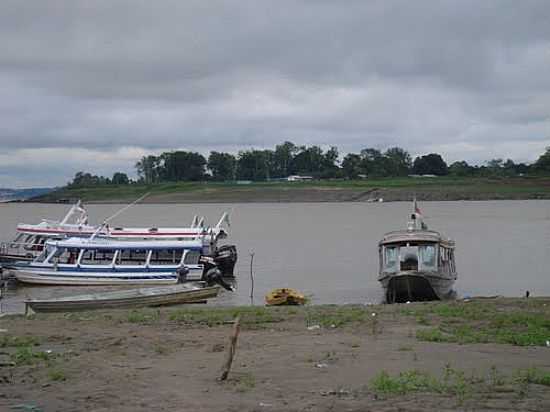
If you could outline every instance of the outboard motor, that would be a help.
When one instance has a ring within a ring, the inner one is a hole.
[[[225,281],[221,272],[217,267],[212,267],[203,274],[203,280],[210,286],[217,284],[230,291],[234,291],[234,287]]]
[[[216,265],[219,269],[222,275],[226,277],[234,277],[234,268],[236,264],[237,260],[237,250],[236,246],[232,245],[223,245],[216,249],[214,256],[214,261]]]

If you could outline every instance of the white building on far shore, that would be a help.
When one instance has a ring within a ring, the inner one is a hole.
[[[286,180],[290,182],[297,181],[302,181],[313,180],[313,177],[311,176],[305,176],[295,175],[291,175],[286,178]]]

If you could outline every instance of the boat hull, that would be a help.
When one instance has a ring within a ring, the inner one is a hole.
[[[128,272],[111,271],[99,272],[69,271],[62,271],[33,269],[28,267],[9,268],[8,271],[20,282],[33,284],[50,285],[139,285],[157,284],[160,285],[176,284],[181,279],[176,271],[154,271]],[[197,280],[201,279],[202,273],[202,268],[198,268],[193,270],[186,276],[186,280]]]
[[[456,295],[453,287],[455,279],[442,276],[437,273],[407,272],[390,275],[380,279],[380,281],[384,289],[385,301],[388,303],[403,303],[409,301],[425,301],[453,299]]]
[[[38,300],[29,300],[24,303],[35,312],[44,312],[77,311],[100,309],[126,308],[160,306],[200,302],[218,295],[220,288],[216,286],[214,287],[199,288],[191,289],[183,285],[170,286],[172,287],[139,289],[98,294],[76,296],[58,299]]]

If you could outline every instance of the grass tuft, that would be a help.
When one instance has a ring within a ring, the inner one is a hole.
[[[7,347],[17,347],[38,346],[40,345],[38,338],[31,336],[0,336],[0,347],[4,348]]]
[[[65,381],[67,378],[65,373],[63,370],[59,369],[55,368],[57,369],[50,369],[48,372],[48,376],[50,380],[55,381]]]
[[[550,314],[544,306],[534,303],[512,308],[498,307],[493,303],[485,302],[455,302],[451,303],[428,304],[402,310],[402,314],[416,317],[418,323],[422,325],[434,325],[433,327],[418,330],[416,335],[418,340],[433,342],[447,342],[463,344],[476,343],[493,343],[508,344],[520,346],[545,346],[550,334]]]
[[[127,314],[127,318],[126,320],[130,323],[152,323],[160,319],[160,311],[140,310],[132,310]]]
[[[49,361],[55,357],[55,355],[40,351],[33,351],[31,347],[27,346],[23,347],[18,347],[16,351],[11,355],[11,359],[15,364],[16,366],[25,365],[31,365],[41,361]]]
[[[440,377],[435,377],[426,372],[415,370],[401,372],[396,376],[392,376],[383,370],[370,381],[369,388],[375,392],[390,395],[401,395],[418,392],[426,392],[454,396],[461,401],[475,393],[493,393],[497,387],[510,387],[519,394],[526,394],[528,384],[550,386],[550,373],[536,368],[523,369],[516,371],[515,375],[507,376],[501,374],[494,365],[487,376],[466,375],[465,371],[454,369],[450,365],[446,365]]]
[[[177,322],[191,324],[201,324],[211,326],[219,325],[231,322],[238,316],[241,315],[241,324],[246,325],[258,325],[268,323],[280,322],[285,320],[284,312],[284,308],[250,307],[239,307],[235,308],[180,309],[173,311],[169,314],[169,320]]]

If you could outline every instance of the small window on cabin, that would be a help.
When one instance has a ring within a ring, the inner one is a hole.
[[[184,264],[187,265],[197,265],[199,262],[200,256],[200,252],[198,251],[193,250],[189,250],[185,256],[184,260]]]
[[[399,261],[398,259],[399,253],[399,247],[384,247],[384,272],[398,272],[398,265]]]
[[[105,249],[86,249],[83,253],[80,263],[83,265],[111,265],[114,257],[115,250]]]
[[[450,261],[451,257],[451,252],[449,249],[442,247],[440,247],[440,250],[441,262],[445,264]]]
[[[435,245],[419,245],[418,248],[418,253],[421,266],[423,270],[432,270],[436,269],[436,250]]]
[[[51,259],[52,263],[63,264],[67,264],[71,265],[76,264],[79,252],[79,249],[75,248],[58,248]]]
[[[151,255],[150,264],[153,265],[179,265],[183,254],[183,249],[162,249],[158,250],[153,250]]]
[[[116,262],[117,265],[145,265],[147,260],[148,250],[124,249],[119,251]]]

